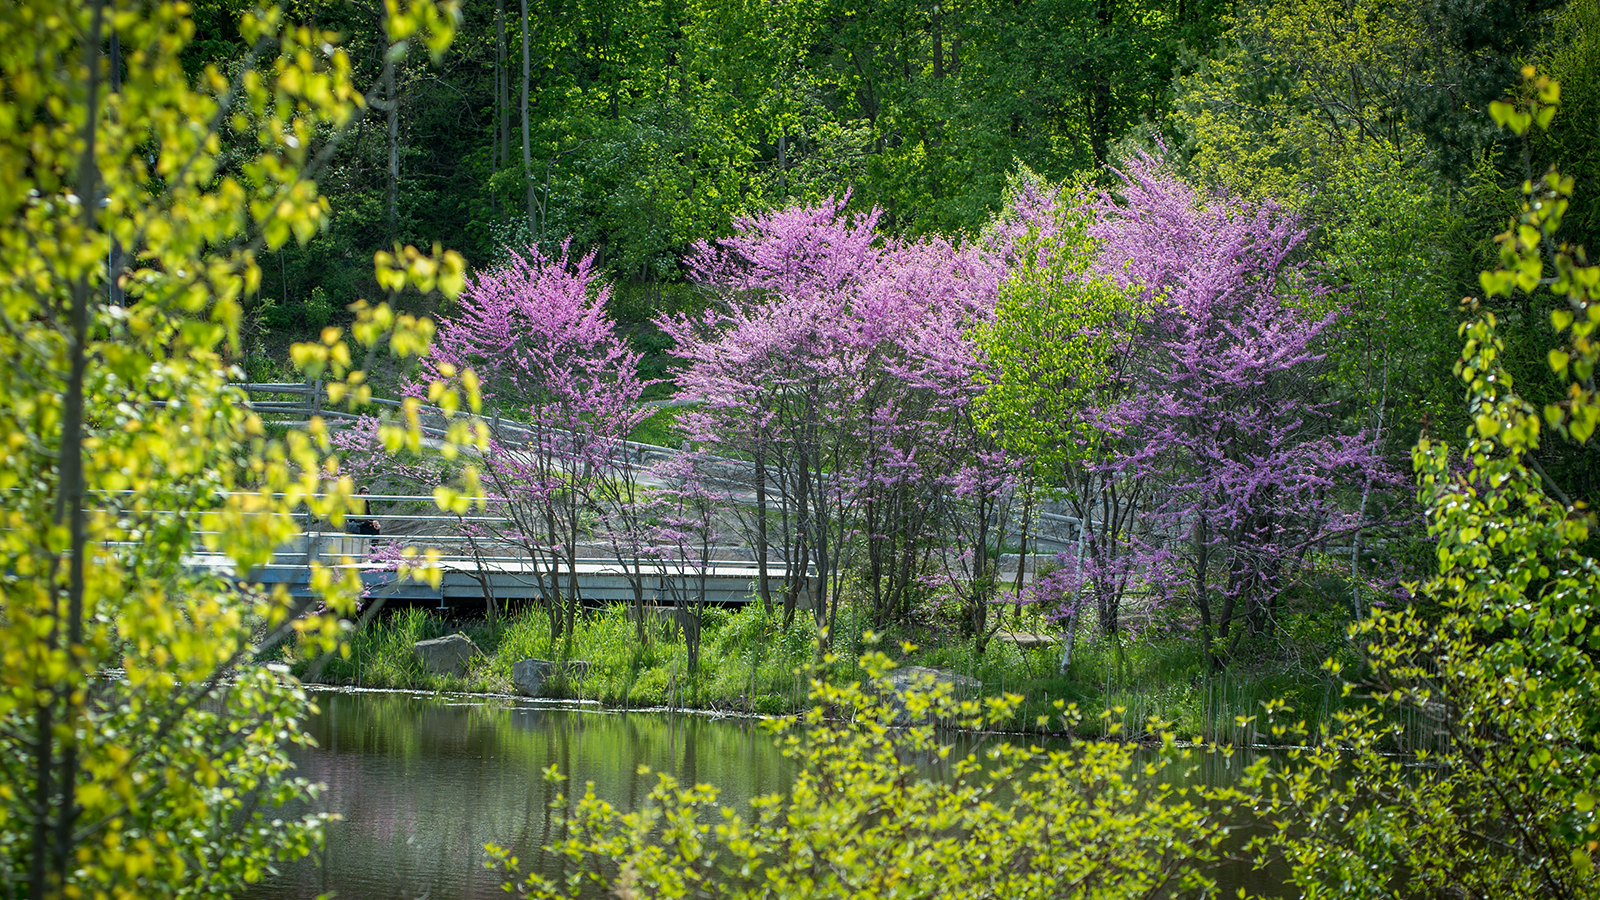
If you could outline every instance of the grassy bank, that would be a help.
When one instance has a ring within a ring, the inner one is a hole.
[[[591,666],[585,680],[553,685],[554,696],[595,700],[614,708],[676,707],[764,714],[792,713],[804,704],[814,655],[815,627],[802,615],[788,630],[754,603],[739,611],[708,610],[704,621],[700,670],[689,673],[683,636],[653,625],[642,645],[622,606],[581,619],[568,651],[564,641],[551,642],[547,618],[533,609],[500,619],[448,622],[423,609],[400,610],[378,619],[351,639],[349,657],[332,659],[320,675],[323,682],[373,687],[514,694],[511,666],[525,658],[587,660]],[[1320,721],[1338,701],[1336,686],[1318,668],[1322,657],[1339,651],[1337,635],[1301,622],[1302,635],[1286,637],[1303,651],[1297,660],[1272,653],[1245,655],[1227,674],[1207,674],[1195,641],[1172,635],[1078,640],[1069,672],[1059,675],[1059,647],[1024,649],[997,639],[980,656],[956,635],[928,631],[878,638],[875,645],[905,665],[931,666],[980,679],[984,695],[1017,694],[1025,698],[1015,723],[1020,728],[1035,728],[1038,715],[1053,716],[1056,702],[1076,703],[1085,714],[1079,733],[1104,733],[1119,719],[1123,735],[1138,735],[1151,718],[1168,724],[1181,735],[1250,744],[1263,737],[1255,721],[1264,700],[1287,697],[1299,718]],[[412,649],[414,642],[459,631],[469,636],[482,651],[464,676],[436,675],[424,670]],[[862,676],[854,660],[870,638],[862,629],[842,628],[834,660],[821,667],[824,677],[848,680]]]
[[[651,445],[677,448],[683,446],[684,434],[678,422],[684,410],[676,407],[664,407],[657,409],[629,433],[628,440]]]

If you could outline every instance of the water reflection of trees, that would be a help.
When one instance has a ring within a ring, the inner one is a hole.
[[[549,805],[561,788],[542,777],[552,764],[578,788],[592,780],[598,795],[629,809],[644,799],[657,780],[639,768],[669,772],[686,782],[712,782],[731,803],[786,787],[792,770],[772,739],[753,721],[652,713],[617,713],[536,706],[508,699],[457,699],[398,693],[327,693],[318,696],[322,711],[310,725],[319,747],[298,759],[304,777],[327,784],[322,807],[344,818],[330,829],[326,871],[304,863],[255,893],[260,897],[311,897],[331,889],[346,897],[410,895],[502,897],[492,873],[482,868],[484,843],[507,845],[529,862],[541,859],[540,847],[559,837],[550,830]]]
[[[583,783],[593,781],[597,795],[627,809],[642,803],[657,780],[639,769],[670,773],[684,783],[713,783],[724,800],[741,807],[751,796],[785,790],[794,769],[755,721],[653,713],[621,713],[541,706],[503,698],[454,698],[396,693],[361,692],[320,694],[321,713],[311,724],[320,748],[298,758],[303,776],[328,785],[322,807],[344,818],[330,829],[326,870],[304,862],[254,895],[260,898],[311,898],[331,889],[345,897],[442,896],[473,898],[503,897],[497,874],[483,868],[483,843],[495,842],[558,878],[560,861],[539,849],[559,838],[547,813],[558,791],[582,792]],[[1204,756],[1186,777],[1214,784],[1232,783],[1247,757]],[[958,756],[1004,737],[951,734]],[[552,764],[570,781],[553,785],[542,774]],[[928,773],[939,778],[942,766],[931,758],[925,762]],[[1162,771],[1150,776],[1168,780],[1178,773]]]

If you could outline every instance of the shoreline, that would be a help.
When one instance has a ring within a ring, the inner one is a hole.
[[[308,691],[392,691],[612,712],[680,712],[715,718],[766,719],[805,712],[812,677],[844,683],[866,677],[852,651],[884,650],[898,666],[923,666],[966,680],[962,689],[979,699],[1013,693],[1024,698],[1006,732],[1044,736],[1061,733],[1057,703],[1075,704],[1085,717],[1075,732],[1139,740],[1152,718],[1185,739],[1253,746],[1271,742],[1265,727],[1256,721],[1262,702],[1286,697],[1313,728],[1341,705],[1339,688],[1323,671],[1269,658],[1219,674],[1206,673],[1196,643],[1181,636],[1150,632],[1117,642],[1080,637],[1070,671],[1061,676],[1054,648],[1025,648],[995,642],[980,656],[961,635],[930,630],[874,638],[867,629],[841,619],[835,654],[816,667],[814,624],[800,617],[787,629],[753,605],[734,612],[708,610],[702,627],[698,669],[688,677],[688,650],[681,634],[651,626],[643,643],[622,608],[579,619],[573,634],[551,641],[547,619],[535,612],[477,621],[446,620],[425,609],[407,609],[376,619],[350,637],[350,654],[330,660]],[[529,697],[512,687],[513,665],[526,658],[552,659],[589,663],[583,681],[549,681],[542,697]],[[472,639],[477,650],[460,674],[437,675],[424,669],[413,647],[417,642],[459,632]],[[1114,718],[1097,718],[1101,710],[1117,710]]]

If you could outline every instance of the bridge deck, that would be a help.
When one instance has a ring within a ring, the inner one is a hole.
[[[328,559],[324,562],[335,569],[356,569],[369,594],[384,590],[385,596],[408,605],[431,601],[442,607],[486,605],[485,580],[497,603],[534,601],[541,597],[537,568],[530,561],[499,558],[482,561],[446,560],[440,563],[444,574],[438,587],[422,582],[395,583],[398,577],[391,567],[370,563],[341,564]],[[635,597],[633,583],[614,560],[580,560],[577,565],[578,593],[586,604],[630,603]],[[706,603],[717,605],[743,605],[751,600],[759,573],[753,564],[712,563],[703,574]],[[698,599],[702,581],[701,572],[669,564],[664,570],[660,565],[646,566],[641,574],[645,602],[663,605]],[[297,560],[281,560],[246,573],[239,581],[268,588],[281,584],[294,596],[308,596],[311,571],[303,556]],[[191,565],[235,577],[230,559],[220,556],[200,553],[189,559]],[[776,585],[785,574],[782,566],[769,567],[769,576]],[[563,569],[559,587],[565,594],[570,578]]]

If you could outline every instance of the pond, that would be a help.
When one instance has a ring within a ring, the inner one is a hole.
[[[656,775],[639,775],[641,765],[686,781],[713,783],[731,803],[787,787],[793,768],[757,721],[654,712],[614,712],[549,705],[503,697],[469,697],[370,691],[325,691],[313,695],[321,710],[309,723],[319,748],[294,754],[302,776],[327,785],[316,806],[343,819],[328,826],[325,852],[287,866],[282,875],[251,890],[250,898],[312,899],[332,890],[342,900],[398,900],[404,898],[505,898],[499,873],[485,869],[483,845],[492,842],[512,849],[526,864],[540,857],[539,848],[552,840],[547,807],[559,789],[544,778],[544,769],[555,764],[580,793],[585,782],[594,781],[597,796],[628,807],[642,801],[656,784]]]
[[[329,690],[314,694],[321,711],[309,723],[319,747],[294,754],[303,777],[327,785],[315,807],[342,817],[328,827],[325,851],[290,865],[246,895],[254,900],[310,900],[331,892],[341,900],[504,898],[501,875],[484,867],[484,843],[509,847],[527,866],[542,858],[540,848],[553,838],[548,806],[560,788],[543,778],[544,769],[554,764],[576,792],[592,780],[597,796],[631,809],[657,784],[654,772],[669,772],[686,784],[705,782],[719,787],[721,800],[741,807],[751,796],[785,790],[794,770],[757,720],[663,712],[622,712],[554,705],[505,697],[446,696],[378,691]],[[1272,886],[1242,863],[1222,873],[1225,897],[1241,886],[1259,890]],[[1207,759],[1200,777],[1226,781],[1243,760]]]

